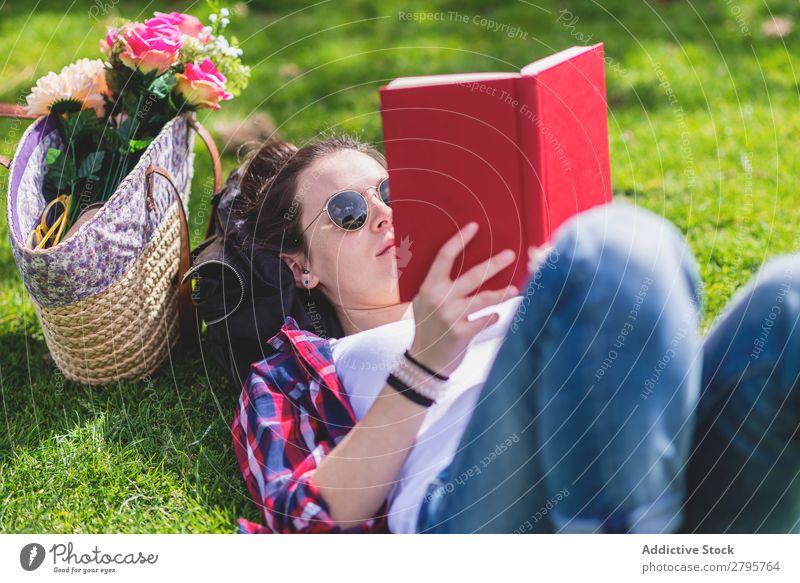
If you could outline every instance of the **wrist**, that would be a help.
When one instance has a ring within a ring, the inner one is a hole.
[[[420,406],[424,408],[430,408],[436,401],[428,397],[417,391],[412,385],[403,380],[394,370],[387,375],[386,384],[394,395],[404,403],[413,406]]]
[[[412,363],[432,376],[437,376],[444,379],[448,378],[449,374],[445,366],[440,364],[430,353],[416,348],[412,345],[405,353],[405,357],[409,359]]]
[[[422,362],[417,358],[412,355],[409,350],[405,350],[404,357],[414,365],[428,375],[440,381],[445,381],[449,380],[449,376],[443,374],[433,369]]]
[[[448,385],[447,377],[432,374],[411,361],[405,354],[393,366],[387,380],[388,384],[408,398],[424,406],[429,407],[443,396]]]

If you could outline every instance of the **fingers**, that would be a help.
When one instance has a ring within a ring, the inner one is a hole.
[[[477,312],[486,307],[499,304],[515,296],[519,295],[519,290],[515,285],[510,285],[499,290],[484,291],[468,299],[470,303],[466,314],[471,314]],[[488,327],[499,321],[499,315],[496,311],[491,313],[469,321],[467,317],[468,334],[472,337]]]
[[[499,321],[500,317],[498,313],[493,312],[491,313],[476,319],[469,322],[469,329],[468,336],[473,337],[485,329],[493,325]]]
[[[458,297],[462,297],[468,294],[477,288],[484,282],[512,263],[515,257],[515,251],[508,249],[493,256],[470,269],[464,274],[456,279],[453,285],[454,292]]]
[[[449,282],[452,269],[455,259],[463,250],[467,244],[474,236],[477,233],[478,227],[477,223],[471,222],[464,226],[441,247],[435,258],[426,278],[426,282],[434,282],[445,279]]]
[[[483,291],[469,298],[466,298],[467,304],[466,314],[470,314],[478,311],[486,307],[501,303],[519,294],[519,290],[513,284],[498,290],[491,290]]]

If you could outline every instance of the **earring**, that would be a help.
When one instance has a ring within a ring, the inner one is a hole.
[[[309,278],[307,277],[306,276],[303,280],[303,282],[304,286],[308,288],[309,286]],[[305,267],[303,270],[304,275],[305,274],[311,273]]]

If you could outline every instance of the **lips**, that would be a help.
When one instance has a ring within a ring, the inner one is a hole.
[[[384,255],[387,251],[395,247],[395,241],[392,239],[385,244],[376,255],[376,256],[380,256]]]

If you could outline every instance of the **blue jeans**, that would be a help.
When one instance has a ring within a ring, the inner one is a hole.
[[[800,255],[774,260],[736,297],[704,341],[698,332],[700,289],[697,265],[678,230],[658,216],[625,204],[615,203],[583,213],[565,224],[554,241],[554,250],[533,274],[451,465],[429,486],[418,521],[419,532],[798,532],[800,525],[800,393]]]

